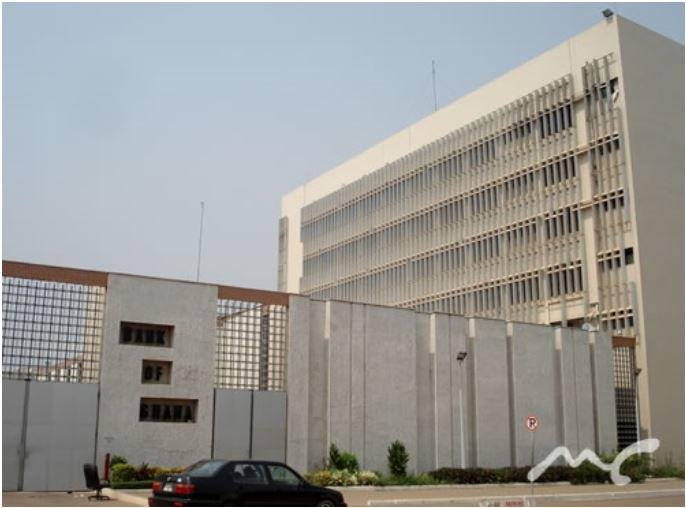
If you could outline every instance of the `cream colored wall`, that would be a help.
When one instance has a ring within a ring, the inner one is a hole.
[[[329,171],[299,187],[282,198],[282,216],[289,216],[289,242],[287,287],[284,291],[296,292],[300,290],[299,280],[302,275],[302,244],[300,240],[300,211],[303,207],[380,168],[452,132],[556,79],[568,74],[572,75],[576,84],[581,82],[581,67],[588,60],[599,57],[617,50],[616,24],[613,18],[603,21],[576,36],[518,67],[381,142]]]
[[[669,459],[684,464],[684,336],[683,326],[684,292],[684,193],[684,47],[625,19],[620,19],[620,54],[623,74],[621,80],[625,106],[624,126],[627,142],[627,169],[629,176],[629,199],[636,238],[635,248],[640,323],[637,352],[638,367],[642,369],[639,379],[642,430],[645,437],[651,436],[662,440],[657,459]]]

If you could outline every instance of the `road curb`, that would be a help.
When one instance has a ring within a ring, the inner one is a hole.
[[[380,506],[415,506],[424,505],[435,506],[439,504],[449,504],[481,506],[498,506],[500,501],[523,500],[523,506],[545,505],[546,502],[555,501],[578,502],[600,501],[610,499],[616,500],[650,498],[684,494],[684,488],[679,489],[619,491],[584,493],[545,494],[533,495],[487,496],[413,499],[380,499],[368,501],[367,506],[373,507]]]
[[[108,496],[113,499],[116,499],[123,502],[137,506],[141,506],[148,507],[147,496],[145,498],[117,490],[108,488],[102,490],[103,494]]]
[[[525,487],[529,487],[530,483],[517,482],[519,483],[495,483],[473,484],[451,484],[421,485],[417,485],[377,486],[347,486],[343,487],[331,486],[328,487],[344,492],[348,490],[353,492],[362,491],[382,491],[403,490],[436,489],[458,487],[462,489],[493,488]],[[564,482],[554,482],[536,483],[535,486],[570,486],[570,482],[562,481]]]
[[[462,489],[495,488],[524,487],[530,487],[532,483],[526,482],[515,482],[511,483],[493,483],[471,484],[461,484],[457,483],[453,484],[419,485],[376,486],[328,486],[328,487],[345,493],[347,491],[353,492],[368,491],[385,491],[402,490],[437,489],[455,487]],[[572,486],[571,482],[567,481],[562,481],[558,482],[550,482],[534,483],[535,487],[562,486]],[[642,483],[647,484],[682,480],[682,478],[646,478]]]

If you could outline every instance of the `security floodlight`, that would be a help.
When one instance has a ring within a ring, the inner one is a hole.
[[[462,351],[457,354],[457,361],[461,362],[466,358],[467,354],[467,352]]]
[[[603,10],[602,13],[603,14],[605,18],[609,18],[613,16],[614,14],[614,12],[610,9],[609,8]]]

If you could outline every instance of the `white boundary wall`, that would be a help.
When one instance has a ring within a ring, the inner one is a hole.
[[[355,454],[364,469],[386,471],[386,449],[395,438],[404,442],[410,455],[409,471],[425,471],[443,467],[494,467],[531,464],[531,435],[525,427],[525,417],[534,413],[542,422],[536,432],[535,461],[541,460],[556,446],[565,445],[575,454],[587,447],[599,452],[610,452],[616,447],[616,437],[610,337],[601,333],[442,314],[422,314],[409,310],[333,301],[322,302],[292,295],[289,324],[287,462],[302,472],[323,466],[330,443]],[[456,360],[460,351],[468,354],[463,362]]]

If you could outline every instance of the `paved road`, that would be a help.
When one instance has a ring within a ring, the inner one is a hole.
[[[84,506],[108,508],[113,507],[136,506],[131,504],[117,500],[103,501],[89,501],[87,496],[93,494],[93,492],[75,492],[71,494],[64,492],[2,492],[2,507],[28,507],[33,506],[42,507],[46,506],[67,507],[73,506],[78,507]]]
[[[487,486],[442,486],[406,488],[402,487],[386,488],[341,488],[348,506],[478,506],[485,502],[504,505],[506,500],[527,500],[531,489],[525,485],[491,485]],[[557,485],[537,486],[534,490],[534,505],[542,506],[684,506],[684,480],[658,480],[621,487],[610,485],[589,485],[583,486]],[[71,494],[61,492],[49,493],[17,493],[9,492],[3,493],[2,506],[96,506],[87,500],[88,493],[79,492]],[[136,491],[117,491],[127,497],[119,500],[97,503],[97,506],[147,506],[148,489]]]
[[[610,485],[541,485],[534,488],[534,503],[538,506],[684,506],[684,480],[659,480],[619,487]],[[341,489],[349,506],[477,506],[486,502],[494,504],[516,499],[520,501],[528,498],[531,493],[530,487],[525,485],[503,485],[482,486],[435,487],[404,489]]]

